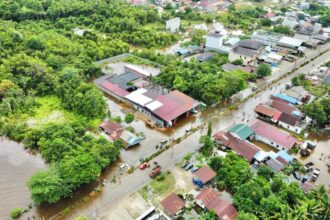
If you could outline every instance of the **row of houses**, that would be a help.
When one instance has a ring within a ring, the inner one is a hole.
[[[187,117],[198,108],[199,102],[177,90],[168,90],[160,86],[150,84],[150,78],[151,74],[145,70],[133,65],[125,65],[125,72],[121,74],[110,74],[101,77],[95,80],[94,84],[103,91],[119,101],[123,102],[132,107],[136,110],[144,114],[153,125],[159,127],[173,127],[181,117]]]
[[[197,206],[203,210],[210,210],[214,211],[218,219],[225,220],[234,220],[238,214],[236,208],[229,202],[225,200],[220,198],[219,192],[209,186],[216,176],[216,172],[207,166],[204,166],[198,170],[194,174],[193,183],[203,190],[199,191],[193,190],[189,192],[193,197],[193,202],[189,201],[190,204],[193,203],[193,206]],[[183,215],[188,202],[184,201],[186,200],[185,196],[171,193],[160,202],[163,210],[166,215],[173,219],[175,219]]]

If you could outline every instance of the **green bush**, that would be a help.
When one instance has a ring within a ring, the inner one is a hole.
[[[17,219],[24,213],[24,209],[20,208],[15,208],[11,210],[10,213],[10,217],[13,219]]]
[[[125,117],[125,122],[128,124],[134,121],[134,117],[135,118],[133,114],[132,113],[128,113]]]

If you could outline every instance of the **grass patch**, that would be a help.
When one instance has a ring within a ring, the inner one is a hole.
[[[148,200],[148,188],[150,187],[152,191],[152,199],[153,201],[168,194],[173,188],[175,184],[175,180],[173,175],[168,171],[163,173],[157,178],[153,180],[148,184],[146,185],[141,189],[137,192],[146,200]]]
[[[61,103],[60,99],[55,96],[47,96],[43,97],[39,97],[35,99],[39,105],[39,106],[34,109],[32,115],[27,118],[26,123],[27,123],[29,127],[38,127],[51,123],[63,123],[73,121],[79,118],[80,117],[71,112],[64,110],[62,106],[61,107]]]

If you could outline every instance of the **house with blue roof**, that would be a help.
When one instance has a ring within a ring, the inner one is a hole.
[[[300,103],[300,101],[283,93],[278,93],[273,96],[282,100],[292,104],[295,105],[296,105]]]

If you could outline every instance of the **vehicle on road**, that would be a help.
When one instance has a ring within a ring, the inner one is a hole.
[[[316,181],[320,173],[320,169],[316,168],[313,170],[313,173],[311,179],[311,180]]]
[[[161,144],[166,144],[168,141],[168,139],[166,138],[161,140]]]
[[[158,165],[157,166],[153,168],[149,174],[150,179],[151,178],[154,178],[160,174],[161,172],[161,167],[162,166]]]
[[[304,165],[304,170],[307,172],[311,172],[313,169],[314,163],[312,162],[310,162]]]
[[[253,92],[257,91],[258,87],[257,89],[257,86],[253,86],[252,89]]]
[[[185,167],[186,172],[187,171],[193,168],[193,164],[189,164],[189,165]]]
[[[301,180],[301,177],[297,172],[293,171],[292,173],[294,178],[298,180]]]
[[[186,162],[182,164],[181,168],[183,168],[183,169],[190,164],[187,160]]]
[[[200,169],[197,167],[193,167],[195,168],[192,168],[191,172],[195,172]]]
[[[186,133],[190,133],[192,130],[192,128],[190,127],[188,128],[186,128]]]
[[[150,167],[150,164],[146,162],[143,163],[142,162],[139,166],[139,169],[141,170],[145,170],[143,169]]]
[[[307,148],[312,149],[310,150],[314,150],[316,147],[316,143],[314,142],[307,141]]]

